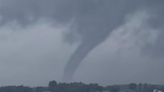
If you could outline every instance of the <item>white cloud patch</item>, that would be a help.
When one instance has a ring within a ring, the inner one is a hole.
[[[0,75],[1,85],[8,85],[13,85],[11,84],[22,85],[21,84],[33,86],[42,85],[47,85],[48,81],[55,79],[58,81],[62,79],[61,78],[65,64],[68,59],[70,55],[74,50],[76,46],[69,46],[69,45],[62,42],[62,32],[66,31],[68,29],[64,27],[54,27],[49,24],[50,23],[42,22],[38,22],[37,24],[29,27],[25,29],[20,28],[19,26],[14,23],[9,24],[0,28],[0,36],[1,40],[0,41],[0,60],[1,64],[0,65],[0,71],[1,77]],[[17,27],[14,30],[13,27]]]
[[[159,80],[162,80],[163,76],[157,76],[161,73],[157,73],[161,67],[162,62],[158,63],[154,62],[155,59],[152,58],[146,55],[143,55],[143,48],[150,44],[154,44],[157,38],[159,31],[155,29],[152,29],[148,24],[146,20],[150,18],[149,13],[150,12],[144,11],[138,11],[130,16],[126,19],[125,23],[113,31],[113,32],[108,38],[105,42],[100,45],[88,55],[88,56],[81,65],[78,70],[75,77],[75,81],[78,81],[83,80],[86,82],[97,82],[103,85],[113,84],[126,83],[135,82],[139,83],[140,82],[145,83],[143,82],[152,83],[156,83],[158,84],[163,82],[159,81],[153,80],[153,77],[159,78]],[[160,60],[158,59],[158,61],[162,61]]]

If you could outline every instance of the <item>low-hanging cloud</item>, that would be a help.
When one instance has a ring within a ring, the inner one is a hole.
[[[70,58],[64,72],[64,81],[70,81],[77,68],[83,59],[96,47],[106,40],[111,33],[116,29],[125,23],[125,19],[124,19],[127,14],[134,13],[138,10],[140,11],[141,10],[145,9],[145,10],[150,13],[147,15],[151,15],[145,24],[149,25],[149,29],[148,30],[160,30],[161,35],[163,34],[163,27],[162,29],[163,21],[163,8],[164,2],[160,0],[45,0],[1,0],[0,10],[1,20],[1,26],[6,24],[6,23],[15,21],[20,25],[23,27],[26,27],[34,24],[41,19],[46,19],[50,22],[52,22],[54,26],[63,25],[67,25],[68,23],[72,23],[70,29],[65,36],[67,40],[63,40],[72,43],[79,41],[80,41],[80,44]],[[163,36],[158,35],[157,39],[154,44],[149,44],[148,42],[148,48],[145,49],[145,52],[156,53],[162,55],[162,52],[159,52],[164,48],[160,45],[163,45],[161,38]],[[135,36],[140,32],[136,31]],[[73,40],[77,38],[79,38],[77,40]],[[136,43],[136,40],[132,41]],[[142,46],[140,47],[139,45],[139,48],[143,48]],[[69,21],[74,21],[72,22]],[[130,39],[132,38],[127,38]],[[147,39],[146,42],[147,44]]]

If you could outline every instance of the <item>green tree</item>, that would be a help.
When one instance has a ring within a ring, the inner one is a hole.
[[[96,92],[94,91],[98,90],[96,91],[102,91],[103,87],[99,86],[99,85],[95,83],[93,84],[89,84],[90,91]]]
[[[142,83],[139,83],[138,87],[138,91],[141,92],[142,92]]]
[[[57,82],[55,81],[50,81],[49,83],[49,87],[48,85],[50,91],[53,92],[55,92],[57,88]]]
[[[138,85],[134,83],[130,83],[132,84],[129,84],[129,89],[132,90],[136,90],[137,86]]]
[[[160,90],[163,92],[164,92],[164,86],[162,86]]]
[[[111,87],[112,86],[107,86],[103,88],[105,89],[103,90],[107,90],[110,91]]]
[[[112,86],[111,85],[110,92],[119,92],[120,90],[120,88],[115,86],[116,87]]]
[[[153,92],[154,89],[156,89],[158,88],[154,85],[152,85],[147,88],[147,92]]]
[[[116,86],[107,86],[103,88],[105,89],[103,90],[106,90],[112,92],[119,92],[120,90],[120,88]]]
[[[143,88],[143,92],[147,92],[148,91],[147,84],[145,83]]]
[[[46,88],[44,87],[36,87],[36,92],[41,92],[46,91]],[[24,91],[23,90],[23,92],[24,92]]]

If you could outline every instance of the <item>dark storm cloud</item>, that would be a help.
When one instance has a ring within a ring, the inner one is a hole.
[[[129,14],[141,9],[146,9],[156,15],[154,19],[150,19],[149,22],[150,26],[155,29],[161,27],[163,23],[163,17],[162,17],[164,14],[162,13],[163,9],[164,1],[160,0],[3,0],[1,1],[0,14],[2,18],[1,23],[2,25],[8,22],[14,21],[16,20],[20,25],[25,26],[34,24],[34,23],[40,19],[45,18],[50,20],[54,22],[54,24],[62,24],[69,23],[70,20],[75,19],[74,23],[76,24],[76,28],[73,32],[66,35],[67,39],[66,41],[74,43],[73,42],[77,40],[72,40],[77,33],[81,37],[81,42],[79,46],[75,52],[72,55],[66,66],[64,73],[64,77],[65,81],[69,81],[72,77],[77,68],[82,60],[87,56],[90,51],[106,40],[106,39],[111,33],[111,32],[122,24],[123,24],[125,15]],[[152,46],[151,50],[159,52],[163,49],[163,47],[157,48],[159,46]],[[163,43],[160,39],[157,41],[159,44]]]

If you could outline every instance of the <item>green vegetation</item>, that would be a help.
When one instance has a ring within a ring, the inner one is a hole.
[[[46,91],[57,92],[102,92],[103,90],[113,92],[123,92],[125,91],[121,91],[126,89],[133,90],[133,92],[153,92],[154,89],[158,89],[164,92],[164,86],[160,85],[149,85],[145,83],[146,84],[139,83],[138,85],[134,83],[132,83],[128,85],[118,85],[108,86],[104,87],[99,85],[95,83],[96,84],[85,84],[80,82],[68,83],[58,83],[55,81],[50,81],[48,85],[48,87],[36,87],[32,88],[28,87],[21,85],[23,86],[12,86],[0,87],[0,92],[42,92]]]

